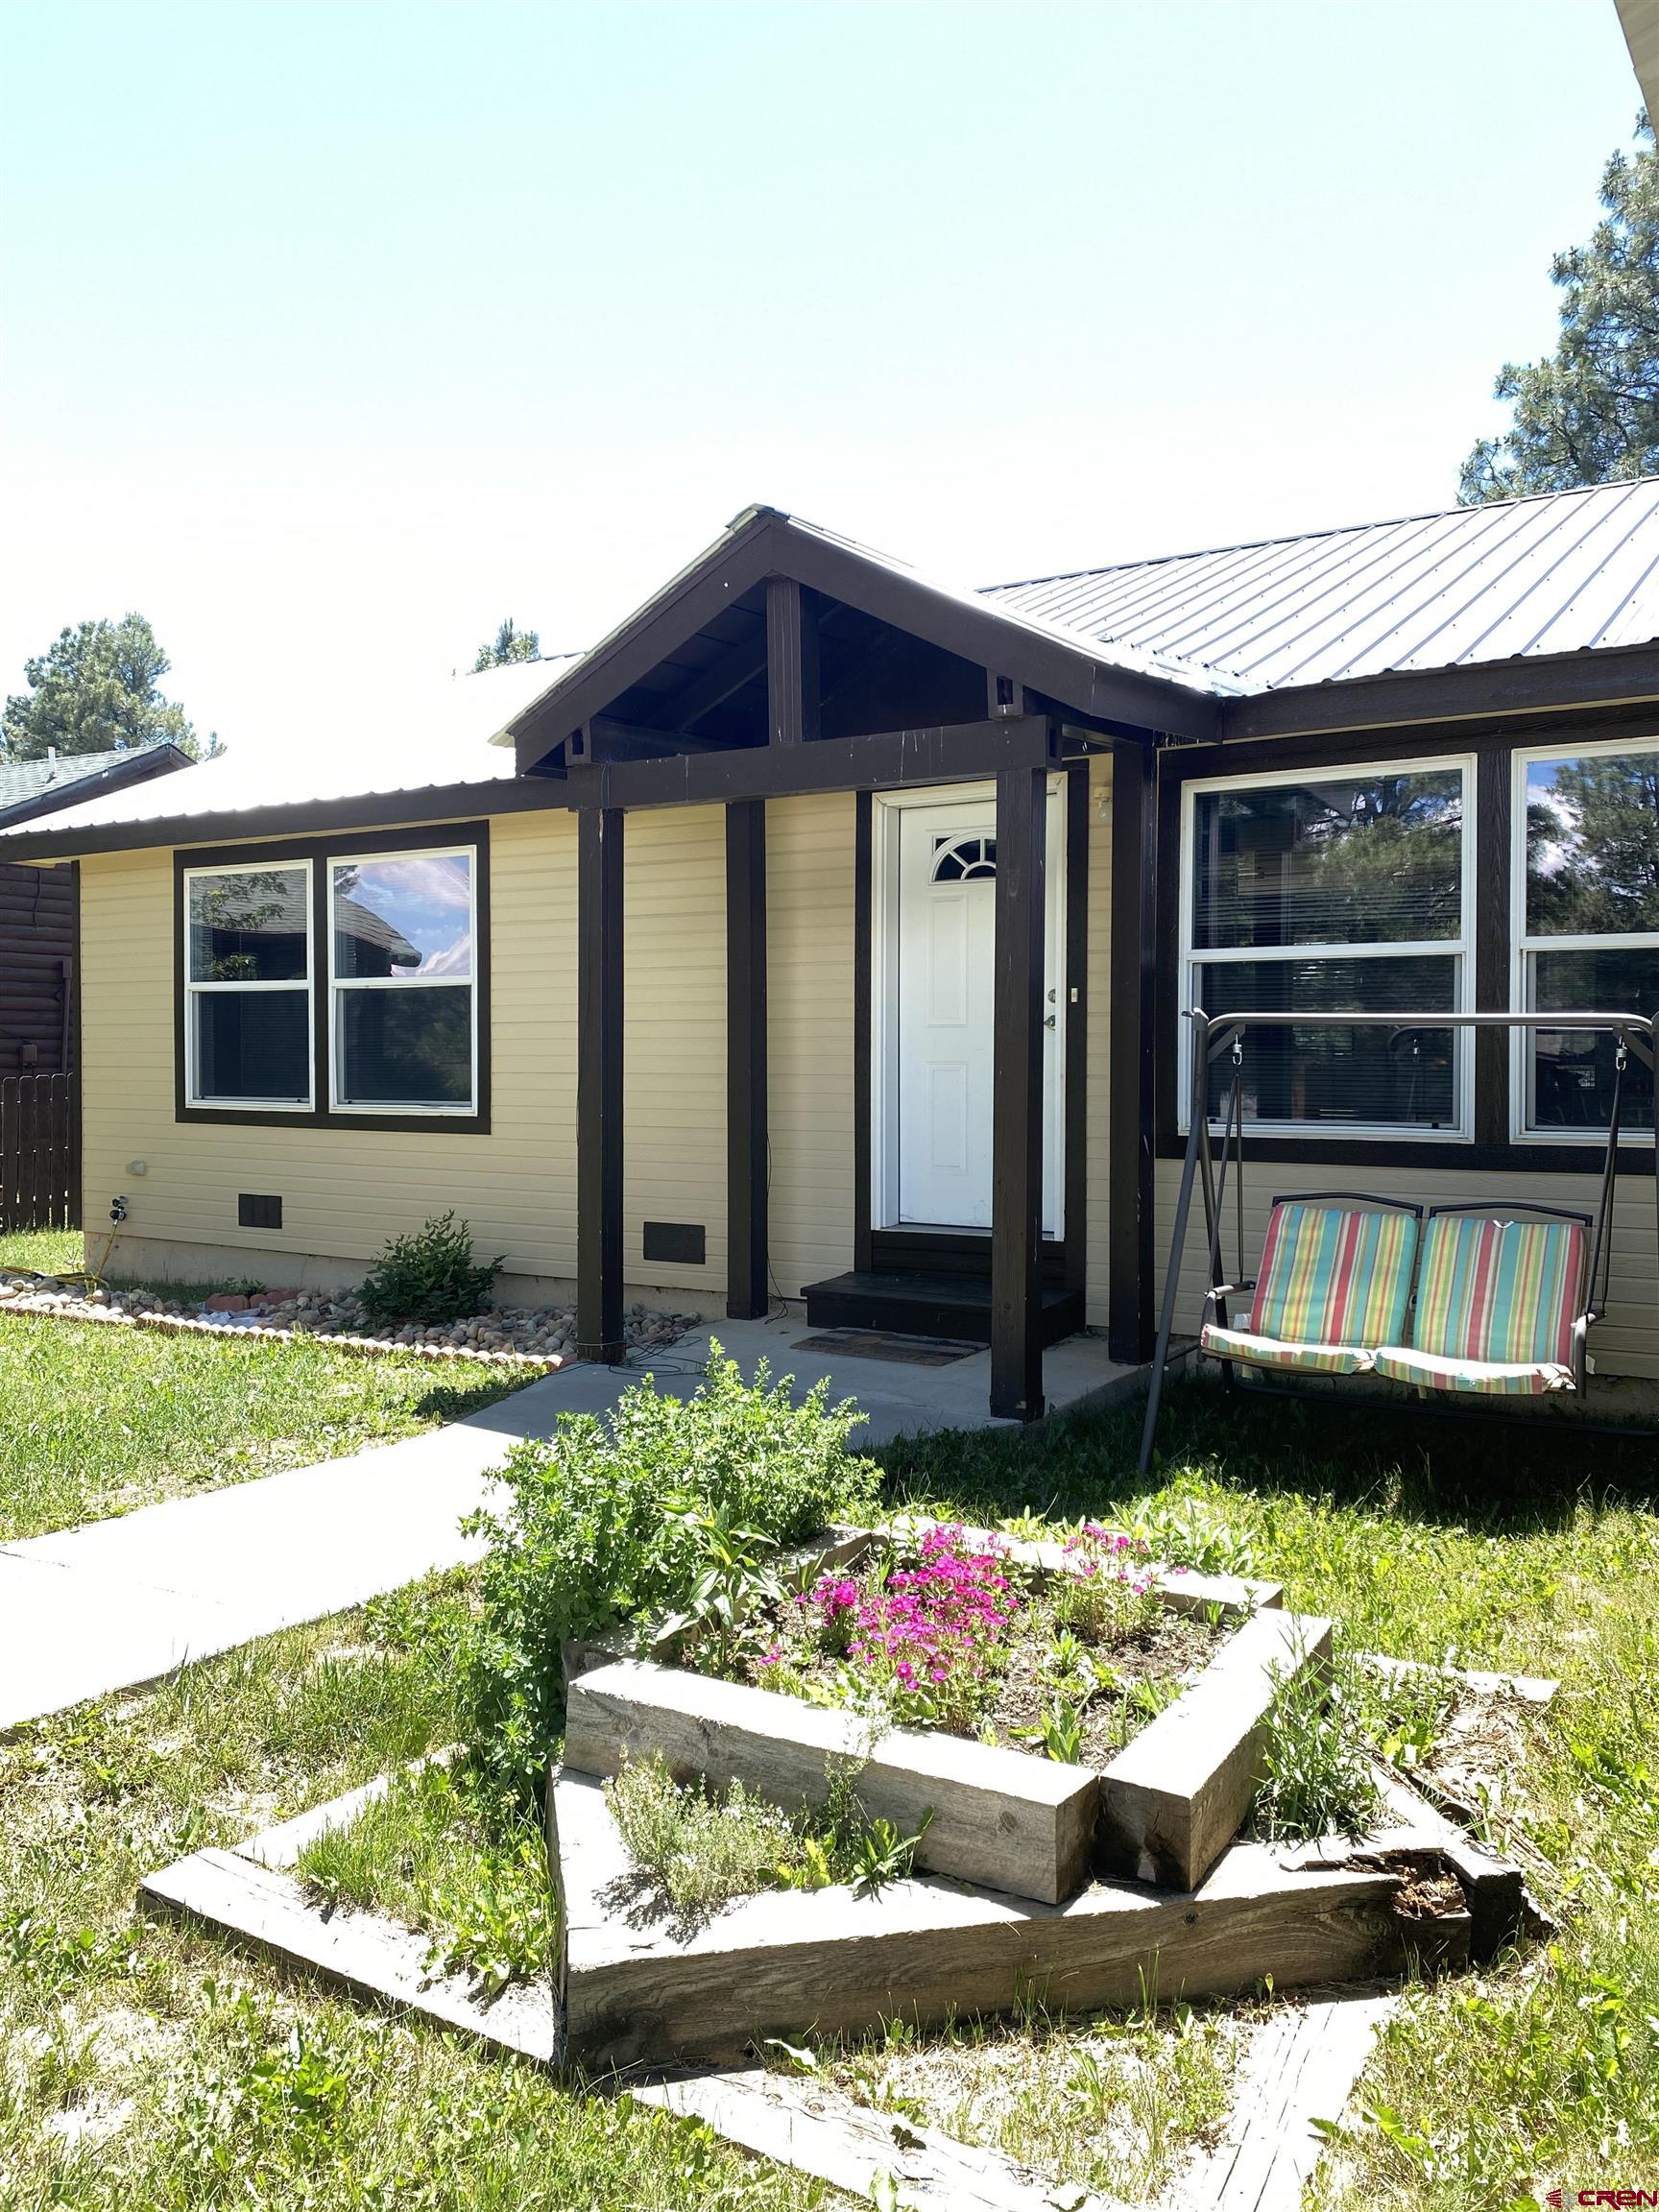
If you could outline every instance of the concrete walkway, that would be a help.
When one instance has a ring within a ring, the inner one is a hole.
[[[492,1474],[517,1439],[549,1434],[561,1412],[609,1410],[627,1384],[655,1370],[660,1388],[684,1396],[695,1389],[712,1333],[752,1375],[757,1358],[770,1358],[775,1376],[793,1371],[799,1394],[829,1374],[833,1397],[855,1396],[871,1418],[856,1439],[872,1446],[919,1430],[987,1425],[988,1354],[932,1368],[793,1351],[805,1326],[797,1319],[714,1325],[630,1370],[576,1365],[537,1381],[477,1416],[397,1443],[46,1536],[0,1546],[0,1731],[98,1695],[149,1682],[183,1664],[363,1602],[430,1571],[469,1561],[479,1547],[460,1534],[459,1521],[492,1495]],[[1109,1362],[1098,1340],[1075,1337],[1046,1356],[1050,1400],[1059,1407],[1133,1389],[1137,1376]]]

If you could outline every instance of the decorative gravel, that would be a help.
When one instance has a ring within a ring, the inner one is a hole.
[[[573,1307],[498,1308],[454,1323],[429,1327],[373,1322],[353,1292],[274,1288],[252,1293],[220,1292],[199,1306],[146,1289],[100,1288],[84,1291],[51,1279],[0,1269],[0,1310],[41,1313],[71,1320],[268,1340],[305,1335],[321,1337],[348,1352],[366,1354],[397,1353],[442,1360],[469,1358],[551,1371],[575,1358],[575,1314]],[[661,1349],[699,1325],[697,1317],[655,1310],[637,1303],[626,1314],[625,1331],[629,1349]]]

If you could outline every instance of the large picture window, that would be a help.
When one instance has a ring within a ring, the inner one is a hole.
[[[181,1109],[210,1113],[311,1115],[319,1118],[441,1118],[476,1123],[482,1113],[478,923],[482,843],[397,850],[375,839],[363,852],[311,847],[295,855],[182,867],[181,876]]]
[[[1182,907],[1184,1000],[1215,1015],[1247,1009],[1289,1013],[1461,1011],[1470,1002],[1470,850],[1465,829],[1471,763],[1456,759],[1194,782],[1184,793]],[[1471,1052],[1457,1031],[1289,1024],[1248,1032],[1243,1048],[1244,1112],[1256,1126],[1302,1134],[1468,1135]],[[1218,1114],[1229,1070],[1213,1070],[1211,1107]]]
[[[1659,1006],[1659,741],[1649,739],[1516,756],[1513,934],[1518,1005],[1527,1010],[1652,1014]],[[1516,1040],[1518,1134],[1562,1139],[1579,1131],[1589,1138],[1607,1127],[1618,1046],[1610,1034],[1565,1029]],[[1621,1118],[1626,1128],[1653,1128],[1653,1089],[1650,1074],[1632,1057],[1625,1078]]]

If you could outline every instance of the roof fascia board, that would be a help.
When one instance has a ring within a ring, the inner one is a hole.
[[[1538,713],[1560,713],[1585,708],[1659,701],[1659,646],[1590,647],[1571,653],[1343,680],[1225,700],[1220,709],[1220,736],[1224,742]]]
[[[573,730],[609,707],[678,645],[685,642],[773,570],[775,517],[763,509],[744,520],[581,660],[577,666],[507,726],[514,736],[518,773],[529,774]]]
[[[29,830],[0,839],[0,862],[82,858],[107,853],[254,841],[341,831],[431,824],[541,810],[564,810],[571,805],[565,779],[542,776],[468,782],[401,793],[359,795],[129,823]]]
[[[940,591],[926,582],[782,519],[778,526],[778,569],[799,582],[951,652],[1022,683],[1073,709],[1146,731],[1200,739],[1214,739],[1219,729],[1216,700],[1202,691],[1114,665],[1039,632],[987,601],[982,605]]]

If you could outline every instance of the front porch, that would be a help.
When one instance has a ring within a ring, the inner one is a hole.
[[[1151,749],[1157,729],[1206,709],[1136,673],[1104,666],[1075,641],[930,588],[783,517],[758,511],[514,725],[521,771],[564,781],[577,823],[577,1248],[579,1353],[596,1366],[619,1360],[630,1260],[701,1265],[707,1240],[700,1221],[636,1221],[623,1157],[629,1054],[624,880],[631,814],[719,807],[724,826],[724,1209],[710,1190],[700,1212],[718,1216],[728,1321],[762,1323],[781,1301],[805,1300],[805,1327],[942,1337],[987,1348],[946,1368],[955,1405],[972,1382],[994,1418],[1030,1419],[1073,1397],[1054,1350],[1089,1322],[1106,1334],[1105,1349],[1076,1356],[1124,1373],[1145,1359],[1151,1324],[1150,972],[1147,869]],[[768,839],[802,803],[832,802],[853,837],[835,925],[852,1023],[834,1046],[842,1165],[824,1164],[838,1223],[815,1269],[778,1271],[769,1062],[781,1021],[795,1031],[814,1019],[813,977],[769,981],[768,940],[788,875],[768,878]],[[938,980],[904,983],[897,945],[926,942],[950,904],[951,1012],[899,1019],[893,1009]],[[949,1038],[917,1055],[915,1039],[932,1024]]]

